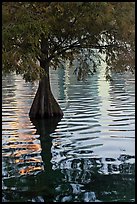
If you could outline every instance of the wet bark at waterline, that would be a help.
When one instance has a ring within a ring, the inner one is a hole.
[[[63,113],[58,103],[54,97],[51,91],[49,75],[49,68],[50,67],[46,66],[46,74],[41,80],[39,83],[39,86],[33,102],[29,113],[30,118],[35,118],[33,119],[42,118],[46,118],[59,117],[63,117]]]

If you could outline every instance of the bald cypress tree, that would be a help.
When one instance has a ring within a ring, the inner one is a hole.
[[[30,118],[50,118],[56,116],[63,116],[63,113],[59,105],[52,94],[50,86],[49,69],[52,68],[57,69],[61,63],[69,60],[71,64],[75,59],[79,59],[80,61],[76,71],[79,80],[84,79],[89,73],[93,73],[97,66],[95,59],[102,60],[101,55],[103,52],[106,56],[105,61],[107,63],[106,76],[108,76],[109,71],[124,71],[129,70],[134,72],[134,61],[135,13],[134,2],[2,2],[2,66],[3,74],[7,74],[11,72],[16,72],[16,74],[20,74],[26,81],[39,81],[39,86],[29,113]]]

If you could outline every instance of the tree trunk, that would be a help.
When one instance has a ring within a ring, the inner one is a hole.
[[[47,118],[58,117],[62,117],[63,115],[63,113],[59,105],[55,99],[51,91],[49,75],[49,67],[45,61],[46,60],[40,61],[40,66],[45,69],[46,73],[46,75],[40,80],[38,89],[31,107],[29,114],[30,118],[36,119],[41,118]]]

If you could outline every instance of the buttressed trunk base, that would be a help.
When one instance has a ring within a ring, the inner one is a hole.
[[[29,113],[30,118],[36,119],[41,118],[46,118],[59,117],[63,117],[63,113],[59,105],[55,99],[51,91],[49,77],[49,72],[47,77],[46,75],[39,83],[39,86],[33,102]]]

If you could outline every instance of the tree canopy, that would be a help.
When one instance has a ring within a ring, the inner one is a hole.
[[[54,67],[56,69],[63,61],[68,60],[72,63],[75,59],[79,59],[78,74],[81,79],[90,72],[94,72],[97,66],[97,62],[100,62],[102,53],[105,54],[105,60],[107,64],[107,72],[110,70],[119,71],[123,71],[127,70],[134,71],[135,31],[135,2],[2,2],[2,55],[3,73],[9,73],[14,71],[18,74],[21,74],[26,81],[32,81],[39,80],[44,73],[45,75],[45,70],[40,65],[39,60],[44,59],[48,62],[50,67]]]

